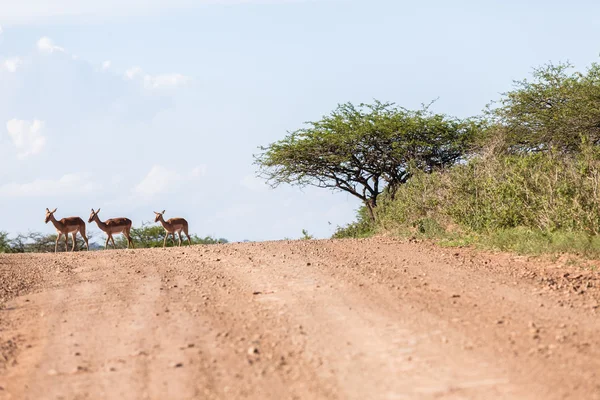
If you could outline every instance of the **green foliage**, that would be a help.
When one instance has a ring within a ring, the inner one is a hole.
[[[507,251],[513,251],[522,254],[530,254],[537,255],[545,253],[577,253],[581,255],[592,257],[598,257],[600,254],[600,236],[593,236],[589,235],[584,232],[562,231],[556,231],[552,232],[522,227],[518,227],[490,233],[481,241],[480,246]]]
[[[396,201],[384,201],[380,210],[379,227],[390,230],[399,225],[412,225],[424,218],[433,218],[445,225],[455,224],[465,229],[481,233],[519,227],[525,227],[542,231],[578,231],[596,235],[600,232],[600,152],[594,147],[585,154],[558,158],[550,154],[537,153],[520,156],[506,156],[489,159],[474,159],[466,165],[457,166],[447,172],[428,175],[421,174],[415,177],[397,193]]]
[[[57,234],[44,234],[37,232],[28,232],[30,233],[17,235],[12,241],[12,249],[14,253],[31,253],[54,252],[56,247],[57,251],[65,251],[64,242],[64,235],[57,247],[56,244]]]
[[[162,247],[165,235],[165,231],[163,227],[159,225],[151,225],[147,222],[143,223],[141,227],[132,227],[130,234],[133,242],[136,248],[145,248]],[[115,242],[118,248],[127,248],[127,239],[121,234]]]
[[[8,240],[8,235],[4,235],[4,252],[17,253],[35,253],[54,252],[57,235],[55,234],[45,234],[38,232],[29,232],[26,234],[18,234],[15,238]],[[85,243],[80,235],[78,233],[75,250],[85,250]],[[64,235],[59,242],[57,248],[58,251],[65,251]],[[72,244],[72,236],[69,236],[68,248],[71,252]],[[92,237],[88,234],[88,238],[91,244]],[[2,241],[1,234],[0,236],[0,247]]]
[[[284,183],[302,186],[310,185],[323,188],[345,191],[361,199],[368,209],[370,217],[374,219],[373,211],[377,205],[377,199],[386,186],[392,198],[399,186],[406,182],[415,171],[429,172],[450,166],[462,158],[469,145],[477,125],[473,122],[460,120],[443,115],[430,113],[427,108],[413,111],[376,101],[372,104],[361,104],[357,107],[350,103],[342,104],[329,115],[316,122],[309,122],[307,127],[292,132],[283,139],[260,149],[264,152],[255,157],[261,175],[274,187]]]
[[[14,239],[9,239],[9,235],[5,232],[0,232],[0,253],[35,253],[54,252],[57,234],[44,234],[37,232],[30,232],[26,234],[19,234]],[[150,223],[144,223],[140,228],[132,228],[131,233],[136,248],[162,247],[165,234],[164,227],[157,225],[150,225]],[[202,238],[195,235],[190,235],[192,244],[208,244],[227,243],[228,241],[222,238],[218,239],[207,236]],[[101,246],[93,242],[93,235],[87,234],[90,245],[90,250],[104,247],[106,236],[101,234],[102,245]],[[127,248],[127,241],[121,234],[115,238],[115,243],[117,248],[122,249]],[[79,234],[77,238],[76,250],[85,250],[85,243]],[[59,242],[57,248],[59,252],[65,251],[64,236]],[[71,251],[72,244],[71,237],[69,237],[68,249]],[[167,240],[167,246],[170,247],[174,246],[172,240]],[[187,245],[187,238],[182,243],[182,245]]]
[[[413,226],[418,234],[421,236],[429,238],[435,238],[440,236],[446,232],[440,223],[436,220],[432,218],[423,218],[416,221]]]
[[[564,153],[579,151],[582,145],[587,143],[600,144],[600,64],[593,63],[585,73],[571,71],[573,67],[567,63],[549,64],[534,70],[532,80],[517,81],[513,90],[505,94],[501,100],[488,109],[488,116],[493,122],[502,128],[502,134],[497,129],[489,132],[494,135],[503,134],[506,138],[506,144],[509,149],[523,152],[552,150]]]
[[[336,231],[332,237],[337,239],[348,238],[363,238],[372,236],[374,232],[375,225],[368,215],[368,212],[365,206],[362,206],[357,212],[357,221],[349,224],[343,227],[338,227]]]
[[[314,238],[314,236],[309,234],[307,230],[306,229],[302,229],[302,235],[301,240],[313,240]]]
[[[544,252],[560,252],[569,250],[589,254],[600,254],[598,234],[600,230],[600,149],[588,146],[579,154],[558,157],[550,153],[537,153],[522,155],[508,155],[489,158],[476,158],[464,165],[456,166],[448,171],[431,174],[418,174],[398,191],[394,200],[385,197],[377,211],[378,215],[376,230],[385,231],[442,239],[447,243],[474,243],[487,247],[533,254]]]
[[[139,227],[132,227],[130,234],[136,248],[148,248],[163,247],[163,244],[166,232],[162,226],[154,224],[150,222],[145,222]],[[216,239],[209,236],[202,238],[194,234],[190,235],[192,244],[208,244],[227,243],[228,241],[222,238]],[[117,248],[127,248],[127,239],[120,235],[115,241]],[[167,247],[177,246],[178,242],[178,236],[175,240],[175,244],[171,235],[166,242]],[[182,232],[182,245],[187,245],[188,243],[187,239]]]
[[[8,237],[8,233],[3,231],[0,231],[0,253],[8,253],[12,252],[10,239]]]
[[[438,239],[442,245],[472,245],[529,254],[552,252],[573,252],[590,256],[600,256],[600,122],[600,64],[593,64],[585,73],[571,72],[569,64],[550,65],[534,70],[532,81],[525,80],[516,82],[514,90],[505,94],[502,99],[487,111],[488,121],[479,125],[468,160],[452,167],[427,174],[414,169],[411,179],[394,193],[385,192],[379,202],[376,222],[363,232],[395,232],[405,235]],[[339,230],[334,237],[356,236],[365,219],[359,214],[357,222]]]
[[[228,240],[224,238],[214,238],[210,236],[206,236],[203,238],[199,237],[195,234],[191,234],[192,244],[203,244],[201,245],[210,244],[224,244],[228,243]]]

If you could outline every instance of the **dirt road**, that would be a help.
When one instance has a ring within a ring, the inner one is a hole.
[[[442,249],[426,243],[410,243],[383,238],[366,240],[250,243],[166,249],[107,251],[68,254],[0,255],[0,348],[0,399],[210,399],[214,398],[293,399],[600,399],[600,277],[587,266],[564,259],[542,262],[504,254],[486,254],[464,249]]]

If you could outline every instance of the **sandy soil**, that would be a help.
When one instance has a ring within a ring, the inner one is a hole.
[[[487,254],[465,249],[442,249],[426,243],[412,243],[380,238],[366,240],[275,242],[201,246],[173,249],[130,250],[28,255],[0,255],[0,399],[311,399],[600,399],[600,274],[569,260],[541,261],[505,254]]]

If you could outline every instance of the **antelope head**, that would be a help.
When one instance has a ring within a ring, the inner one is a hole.
[[[51,211],[47,208],[46,207],[46,212],[45,223],[48,223],[51,219],[53,215],[57,210],[57,208],[56,208],[52,211]]]
[[[160,212],[154,212],[156,216],[155,217],[155,222],[159,222],[160,219],[165,212],[165,210],[163,210],[163,211],[159,213]]]
[[[97,211],[92,210],[94,209],[92,207],[90,216],[88,222],[89,223],[91,223],[100,211],[100,207]]]

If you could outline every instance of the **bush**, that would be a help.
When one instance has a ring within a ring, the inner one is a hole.
[[[379,229],[394,229],[400,226],[414,225],[423,218],[432,218],[443,226],[456,225],[468,230],[482,233],[520,227],[550,232],[556,231],[581,232],[594,235],[600,233],[600,154],[597,148],[589,148],[587,152],[572,156],[561,156],[539,153],[520,156],[514,155],[474,159],[465,165],[457,166],[445,172],[417,175],[397,193],[395,201],[383,201],[379,213]]]
[[[11,242],[8,237],[8,233],[3,231],[0,231],[0,253],[8,253],[12,252],[11,246]]]
[[[357,213],[357,221],[349,224],[343,227],[338,226],[336,231],[332,237],[337,239],[348,238],[362,238],[371,236],[374,232],[375,226],[372,221],[370,217],[369,212],[365,206],[362,206]]]
[[[4,235],[4,252],[1,247],[2,238],[0,233],[0,252],[21,253],[35,253],[54,252],[55,250],[57,234],[45,234],[38,232],[29,232],[26,234],[18,234],[15,238],[8,240],[8,235]],[[85,250],[85,243],[82,238],[78,233],[76,241],[76,250]],[[59,242],[57,247],[57,251],[65,251],[64,235]],[[72,245],[72,238],[69,234],[68,250],[71,251]],[[88,232],[87,236],[91,247],[92,243],[92,237]]]
[[[523,254],[563,253],[576,253],[587,256],[592,256],[597,257],[600,253],[600,237],[588,235],[583,232],[572,232],[560,231],[550,232],[520,227],[494,232],[488,235],[479,243],[484,246],[505,251],[512,251]]]
[[[148,248],[163,247],[164,240],[166,232],[162,226],[158,225],[154,225],[150,222],[145,222],[139,227],[133,227],[131,230],[131,237],[134,243],[135,248]],[[208,244],[227,243],[228,241],[222,238],[217,239],[210,236],[202,238],[194,234],[190,234],[191,244]],[[115,241],[117,248],[127,248],[127,241],[125,237],[120,235]],[[172,236],[170,235],[166,242],[167,247],[177,246],[178,242],[178,237],[175,238],[175,245],[173,242]],[[187,245],[188,243],[187,238],[182,232],[182,245]],[[106,236],[102,234],[103,240],[106,240]]]

